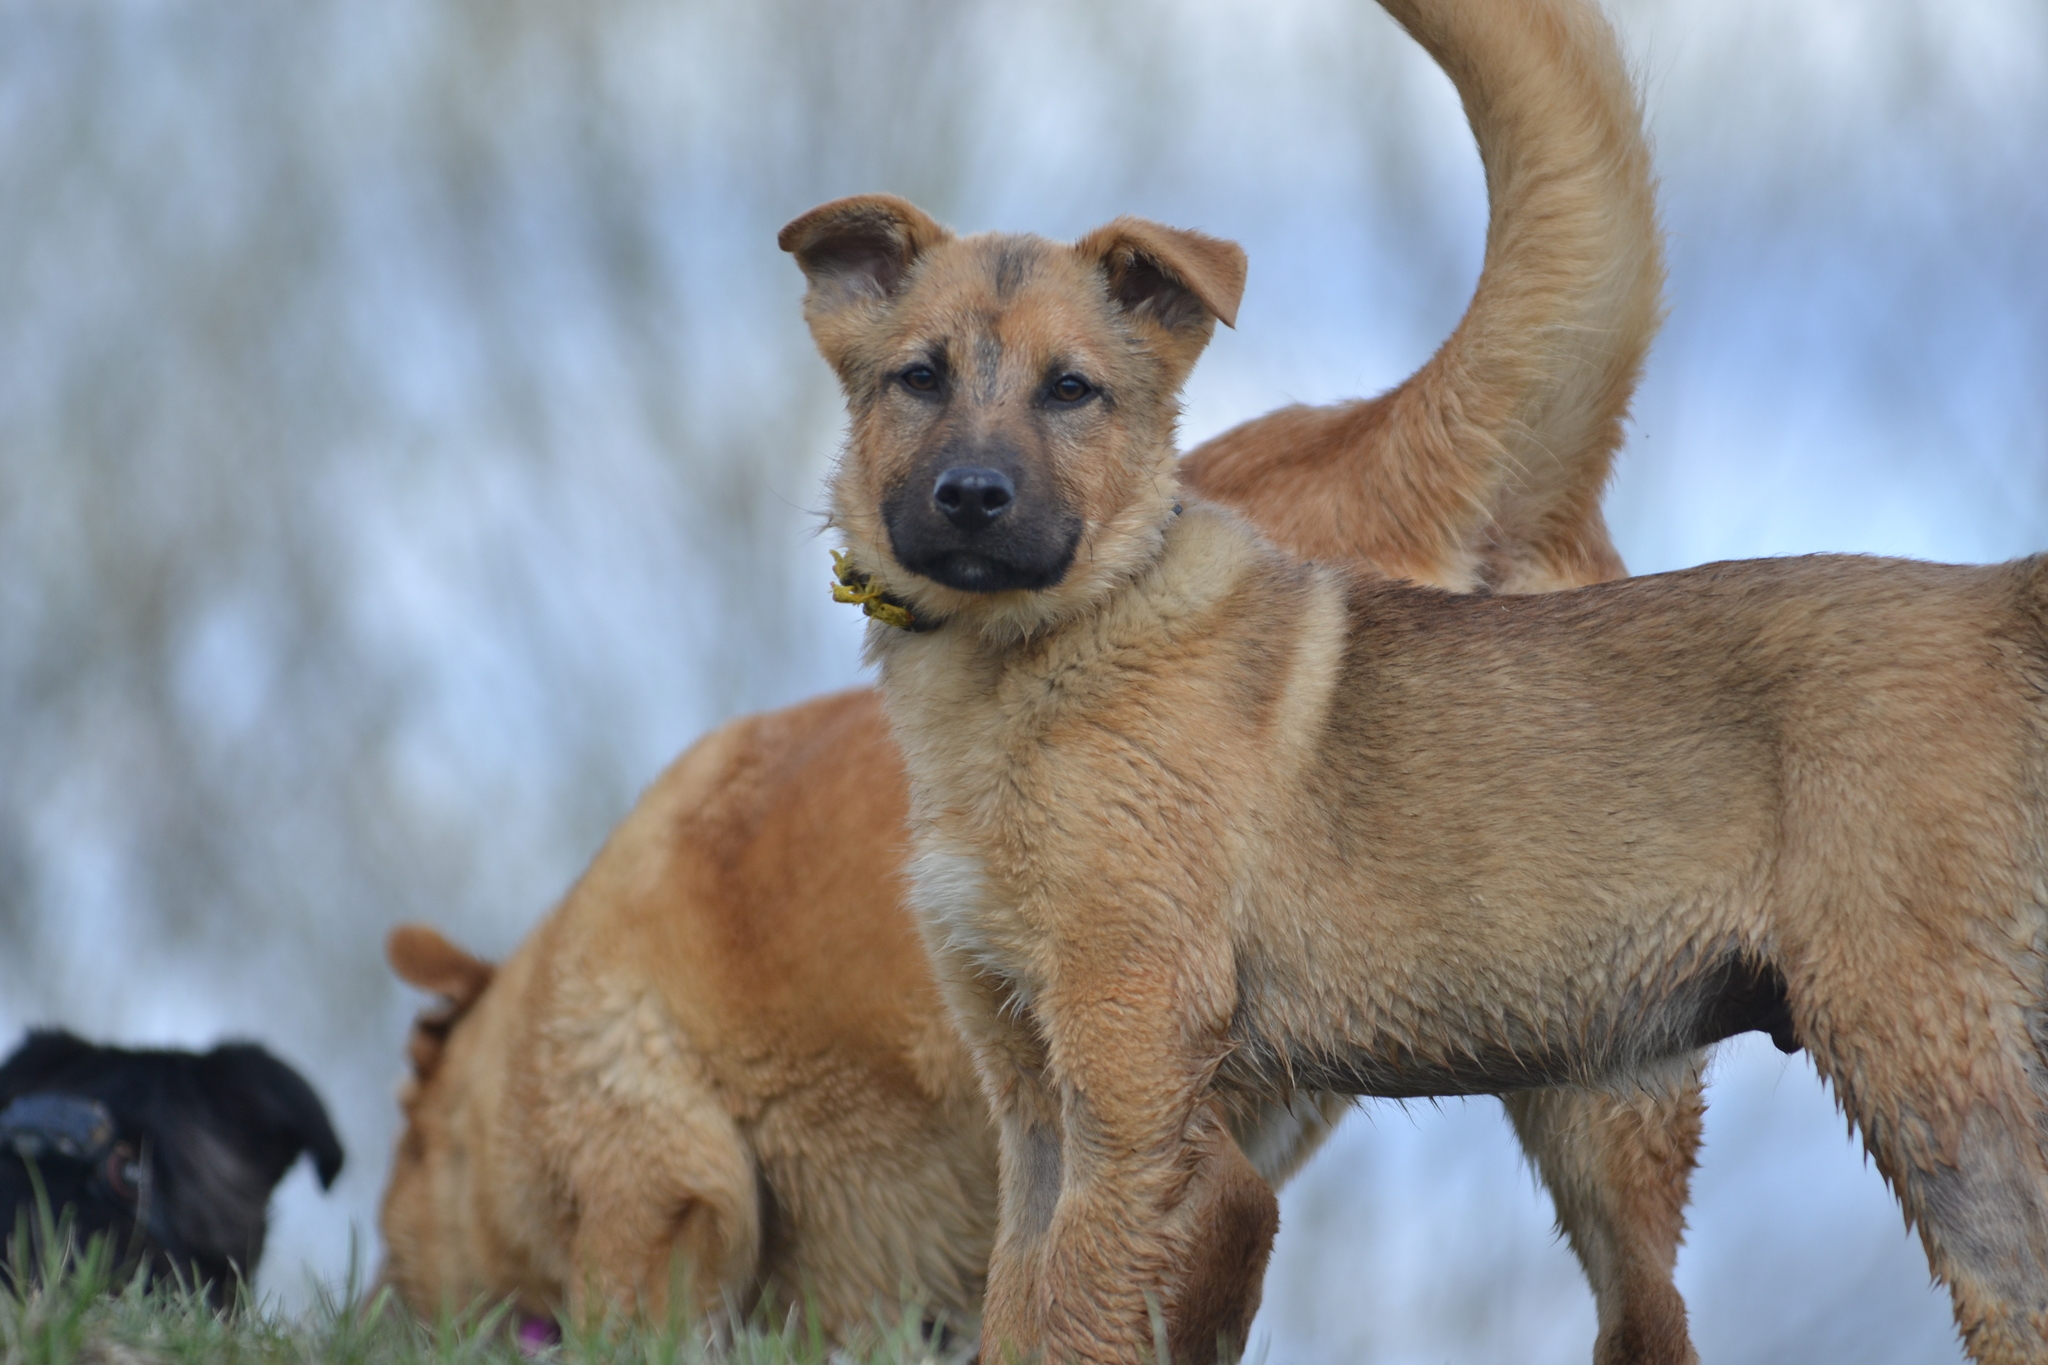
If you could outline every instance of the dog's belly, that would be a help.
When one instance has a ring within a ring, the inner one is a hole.
[[[1334,1033],[1312,1028],[1310,1038],[1289,1029],[1289,1020],[1260,1005],[1273,1000],[1270,984],[1241,978],[1238,1010],[1231,1027],[1232,1050],[1218,1074],[1224,1087],[1265,1093],[1279,1087],[1391,1098],[1487,1094],[1555,1084],[1595,1084],[1750,1030],[1766,1031],[1783,1051],[1796,1051],[1783,976],[1774,966],[1752,962],[1731,948],[1696,960],[1695,967],[1605,998],[1592,991],[1583,1009],[1564,1001],[1418,993],[1392,1000],[1370,1020],[1355,1018]]]

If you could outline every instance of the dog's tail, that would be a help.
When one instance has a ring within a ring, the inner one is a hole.
[[[1384,569],[1456,587],[1532,591],[1618,577],[1624,572],[1598,509],[1631,395],[1662,316],[1662,245],[1640,107],[1613,32],[1592,0],[1381,0],[1387,9],[1441,64],[1460,92],[1481,153],[1492,207],[1483,270],[1468,311],[1449,340],[1413,377],[1380,398],[1319,408],[1288,407],[1222,434],[1190,453],[1183,468],[1191,487],[1248,511],[1274,537],[1298,553],[1321,559],[1353,559],[1368,544]]]

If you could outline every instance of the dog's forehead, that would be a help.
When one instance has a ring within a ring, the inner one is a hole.
[[[987,234],[950,243],[930,254],[897,310],[897,345],[907,350],[940,345],[966,353],[993,348],[1010,360],[1033,360],[1053,354],[1089,351],[1114,342],[1114,319],[1102,275],[1066,245],[1026,234]]]

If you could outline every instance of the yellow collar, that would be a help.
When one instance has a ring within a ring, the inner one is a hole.
[[[832,597],[837,602],[860,605],[866,615],[894,627],[913,632],[934,629],[940,622],[921,623],[913,614],[908,604],[887,594],[872,577],[853,568],[846,552],[835,549],[832,554],[837,581],[832,585]]]

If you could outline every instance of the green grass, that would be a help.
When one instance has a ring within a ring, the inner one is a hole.
[[[38,1219],[20,1221],[0,1256],[0,1365],[409,1365],[966,1365],[972,1343],[937,1350],[923,1338],[921,1305],[906,1304],[895,1327],[858,1349],[832,1345],[800,1314],[779,1325],[758,1322],[722,1334],[714,1344],[702,1326],[679,1320],[651,1327],[612,1319],[565,1328],[562,1342],[533,1352],[514,1341],[507,1307],[482,1307],[457,1319],[426,1325],[396,1307],[386,1290],[365,1294],[355,1272],[341,1289],[320,1288],[312,1309],[289,1314],[260,1303],[242,1286],[230,1311],[218,1312],[201,1293],[175,1284],[146,1285],[99,1239],[76,1251],[66,1217],[53,1223],[45,1205]],[[1153,1305],[1154,1360],[1167,1362],[1164,1322]]]
[[[354,1285],[324,1293],[311,1309],[294,1315],[274,1311],[242,1295],[233,1312],[217,1313],[199,1296],[174,1286],[147,1287],[117,1269],[103,1242],[77,1255],[62,1254],[67,1238],[45,1225],[42,1237],[16,1239],[0,1280],[0,1365],[351,1365],[392,1362],[402,1365],[905,1365],[954,1365],[959,1355],[938,1356],[919,1338],[917,1311],[907,1310],[901,1326],[859,1352],[833,1348],[803,1323],[749,1326],[713,1347],[697,1327],[681,1322],[649,1328],[606,1321],[568,1330],[562,1343],[530,1356],[509,1339],[504,1309],[481,1311],[456,1321],[424,1326],[394,1308],[383,1294],[361,1296]]]

